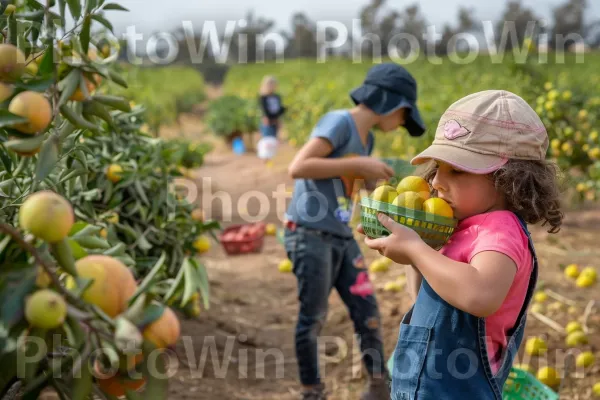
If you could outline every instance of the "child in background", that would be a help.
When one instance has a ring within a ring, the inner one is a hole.
[[[272,76],[265,76],[261,84],[259,92],[260,96],[259,101],[262,112],[262,116],[260,129],[263,137],[274,137],[276,138],[281,125],[280,120],[286,110],[282,103],[280,95],[276,93],[278,85],[277,80]]]
[[[434,194],[448,202],[459,222],[448,242],[439,252],[427,246],[416,232],[381,214],[379,221],[392,232],[388,237],[364,240],[369,247],[400,264],[406,264],[409,288],[416,302],[401,321],[399,337],[393,358],[392,399],[429,400],[502,399],[502,391],[516,353],[523,339],[528,306],[535,289],[538,273],[538,263],[527,225],[542,222],[550,225],[549,233],[557,233],[562,222],[556,167],[545,160],[548,142],[546,129],[535,111],[520,97],[512,93],[499,90],[489,90],[472,94],[455,102],[442,116],[432,145],[412,160],[413,164],[432,163],[425,175],[433,189]]]
[[[317,338],[326,320],[329,294],[334,287],[348,308],[361,348],[362,358],[370,379],[361,400],[385,400],[390,398],[381,331],[380,315],[373,287],[369,280],[364,258],[348,224],[354,191],[359,180],[372,181],[392,178],[393,170],[382,161],[370,157],[374,146],[374,135],[370,130],[376,126],[386,133],[403,125],[411,136],[422,136],[425,128],[416,105],[417,89],[415,80],[404,68],[392,63],[376,65],[369,70],[364,84],[350,93],[356,106],[348,110],[333,110],[324,115],[316,125],[309,140],[297,154],[289,167],[290,176],[296,180],[292,200],[286,213],[285,234],[285,247],[298,283],[299,313],[295,334],[296,352],[304,400],[326,400],[325,387],[320,377]]]

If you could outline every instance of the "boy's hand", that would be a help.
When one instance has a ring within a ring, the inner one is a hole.
[[[424,243],[416,232],[394,221],[386,215],[379,213],[378,218],[382,225],[392,233],[386,237],[373,239],[366,237],[365,244],[370,248],[376,250],[382,255],[392,260],[397,263],[407,265],[412,263],[410,253]],[[361,224],[358,228],[359,233],[365,234]]]
[[[362,177],[368,180],[388,179],[394,176],[394,170],[390,166],[383,162],[375,158],[369,157],[360,157],[359,160],[360,165],[357,172],[359,172]]]

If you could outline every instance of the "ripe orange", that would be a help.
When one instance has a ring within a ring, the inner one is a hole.
[[[29,196],[22,205],[19,211],[19,222],[21,227],[28,231],[36,237],[50,243],[58,242],[64,239],[68,234],[74,223],[74,214],[72,206],[65,198],[58,194],[49,190],[44,190],[35,193]]]
[[[23,133],[32,134],[42,131],[49,125],[52,119],[52,109],[49,101],[43,94],[31,91],[25,91],[16,95],[11,101],[8,108],[10,113],[26,118],[27,122],[13,125],[13,127]]]
[[[407,176],[401,180],[398,184],[396,188],[397,193],[400,194],[406,192],[415,192],[419,194],[423,199],[423,200],[427,200],[430,196],[430,189],[429,185],[425,179],[419,176]]]
[[[159,319],[155,321],[146,327],[143,332],[143,337],[154,344],[158,349],[165,348],[172,346],[176,343],[179,338],[180,332],[180,323],[175,313],[167,306]]]
[[[424,202],[423,206],[423,210],[428,213],[434,214],[449,218],[453,218],[454,214],[452,209],[447,202],[440,198],[429,198]]]

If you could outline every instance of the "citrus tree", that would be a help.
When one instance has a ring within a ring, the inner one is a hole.
[[[194,207],[173,188],[174,179],[181,175],[180,169],[200,165],[206,149],[193,147],[189,143],[161,141],[139,132],[145,116],[143,104],[132,107],[129,100],[100,90],[105,84],[128,86],[114,64],[119,49],[107,49],[95,29],[97,25],[112,29],[104,11],[125,9],[120,5],[97,0],[46,1],[1,2],[3,38],[0,48],[0,259],[0,395],[35,399],[44,391],[52,391],[61,398],[84,399],[94,396],[109,399],[125,395],[129,398],[163,399],[167,397],[167,360],[159,355],[175,345],[181,333],[177,310],[193,317],[209,305],[208,279],[204,267],[194,255],[205,248],[206,236],[219,225],[203,219]],[[65,30],[67,17],[73,20],[72,29]]]

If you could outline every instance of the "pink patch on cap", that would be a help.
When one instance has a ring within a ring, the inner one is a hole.
[[[468,135],[471,131],[466,128],[462,126],[455,120],[448,120],[444,126],[444,135],[448,140],[452,140]]]

